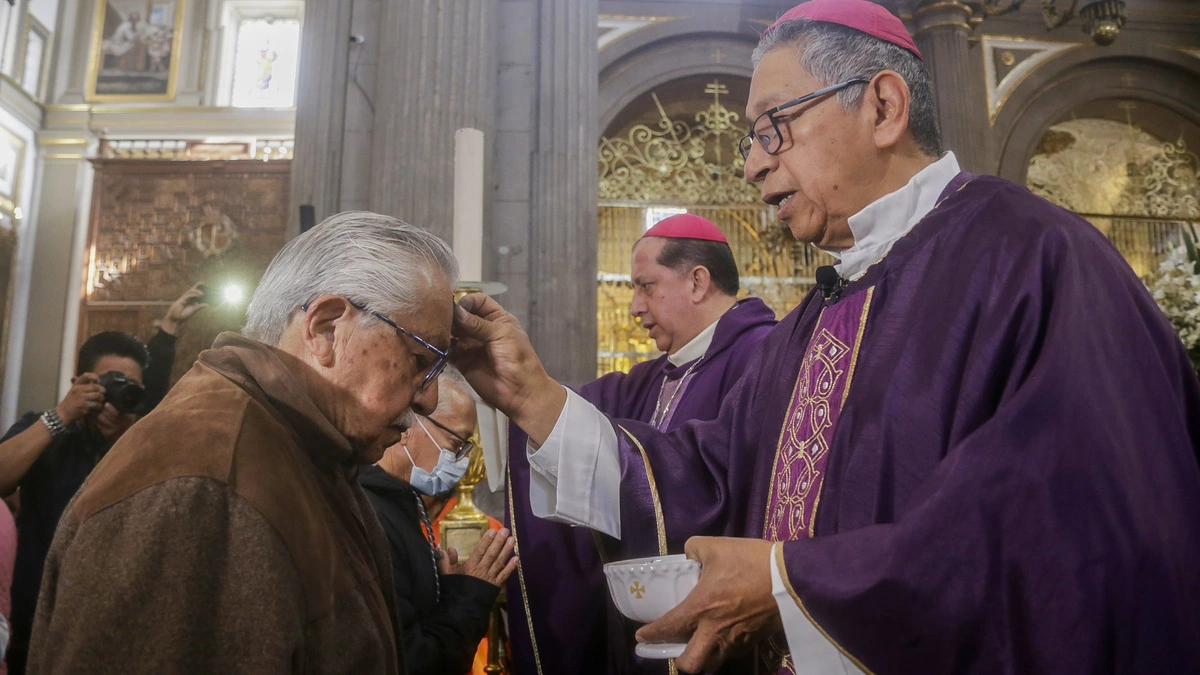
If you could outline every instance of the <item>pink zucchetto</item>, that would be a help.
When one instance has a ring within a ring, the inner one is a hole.
[[[865,0],[812,0],[796,6],[784,13],[768,30],[784,22],[800,18],[805,18],[815,21],[837,24],[861,31],[879,39],[896,45],[911,52],[919,59],[923,59],[919,51],[901,20],[879,4]]]
[[[727,239],[718,227],[710,221],[700,216],[685,213],[671,216],[659,221],[644,233],[643,237],[686,238],[721,242],[728,243]]]

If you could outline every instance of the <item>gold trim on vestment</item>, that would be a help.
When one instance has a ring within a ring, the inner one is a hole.
[[[518,558],[517,572],[526,618],[537,674],[543,675],[530,608],[523,572],[523,566],[520,559],[519,543],[516,524],[517,516],[514,507],[511,474],[511,461],[507,467],[508,490],[508,504],[510,516],[510,529],[514,544],[513,552]]]
[[[839,414],[847,399],[856,369],[856,365],[873,295],[875,287],[873,286],[866,290],[866,296],[860,318],[860,322],[856,334],[851,360],[848,371],[846,384],[843,393]]]
[[[783,542],[777,542],[774,548],[776,561],[784,586],[799,608],[818,631],[828,641],[845,657],[851,661],[855,666],[868,675],[873,675],[872,671],[864,665],[861,661],[851,654],[836,641],[815,621],[794,589],[788,576],[783,550]]]
[[[851,388],[864,331],[875,287],[871,286],[866,291],[866,296],[860,318],[853,347],[842,398],[838,411],[839,421]],[[819,479],[820,483],[817,487],[817,495],[813,505],[813,510],[808,530],[809,538],[813,538],[825,477],[828,471],[822,471]],[[832,453],[832,438],[836,433],[837,425],[831,431],[830,455]],[[825,465],[828,467],[828,457]]]
[[[619,429],[626,434],[639,451],[644,462],[648,482],[654,508],[657,531],[659,554],[663,556],[668,555],[665,531],[665,523],[655,479],[646,451],[638,439],[623,426],[618,425]]]
[[[596,546],[599,558],[602,564],[606,564],[612,562],[601,538],[601,534],[595,530],[590,530],[595,546]]]
[[[655,513],[659,551],[659,555],[666,556],[668,553],[665,530],[665,524],[655,478],[644,447],[636,437],[625,427],[618,425],[619,429],[627,436],[638,449],[641,454],[644,464]],[[678,670],[674,659],[668,659],[668,669],[669,675],[678,675]]]

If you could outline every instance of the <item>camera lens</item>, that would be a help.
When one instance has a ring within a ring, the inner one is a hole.
[[[145,392],[144,388],[118,371],[111,371],[100,376],[100,383],[105,389],[105,402],[112,404],[120,413],[130,413],[135,411],[143,398]]]

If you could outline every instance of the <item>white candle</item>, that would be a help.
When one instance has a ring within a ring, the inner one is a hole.
[[[460,268],[460,278],[465,281],[482,281],[483,206],[484,190],[484,135],[482,131],[471,128],[461,128],[455,132],[455,155],[453,233],[453,249]]]

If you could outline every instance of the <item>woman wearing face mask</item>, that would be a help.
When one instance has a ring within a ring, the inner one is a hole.
[[[477,648],[487,631],[489,614],[500,588],[514,570],[518,561],[512,555],[514,541],[507,530],[489,530],[469,557],[461,563],[453,550],[443,554],[438,551],[432,519],[445,507],[446,499],[468,468],[469,437],[475,426],[475,404],[465,380],[449,367],[439,378],[439,405],[429,417],[416,416],[398,444],[389,447],[377,465],[361,468],[358,479],[375,509],[390,544],[397,610],[403,625],[405,660],[412,675],[463,675],[471,671]]]

